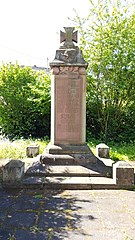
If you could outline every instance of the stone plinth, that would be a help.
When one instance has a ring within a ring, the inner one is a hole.
[[[110,156],[109,155],[110,149],[106,144],[102,143],[100,145],[99,143],[96,147],[96,156],[102,158],[107,158],[107,160]]]
[[[6,185],[12,185],[10,186],[18,184],[21,180],[24,174],[24,171],[25,163],[19,160],[11,160],[10,162],[6,164],[3,168],[3,184]]]
[[[29,157],[34,157],[38,155],[39,153],[39,146],[37,145],[30,145],[32,146],[28,146],[26,149],[26,155]]]
[[[49,164],[64,165],[64,164],[69,165],[75,164],[75,165],[79,164],[96,163],[97,161],[97,159],[91,151],[87,144],[73,145],[67,144],[53,145],[49,144],[45,150],[45,152],[41,155],[40,160],[40,161],[45,164]]]
[[[116,180],[116,184],[122,185],[131,186],[134,184],[134,169],[128,162],[122,161],[118,161],[117,163],[113,164],[113,179]]]

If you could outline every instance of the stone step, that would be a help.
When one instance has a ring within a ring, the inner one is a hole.
[[[45,150],[41,156],[41,162],[48,163],[50,162],[52,164],[57,162],[58,165],[65,161],[65,164],[71,164],[72,161],[72,164],[81,164],[82,162],[85,163],[96,163],[97,161],[97,160],[96,156],[95,156],[87,145],[88,144],[81,144],[77,145],[67,144],[54,145],[48,144],[48,145]]]
[[[93,157],[89,155],[91,154],[85,154],[84,156],[84,154],[80,156],[79,154],[73,155],[63,154],[59,155],[61,154],[56,155],[58,154],[47,154],[45,153],[40,156],[40,161],[42,164],[59,165],[69,165],[73,164],[75,165],[89,163],[94,164],[92,163],[96,164],[95,160],[95,156]]]
[[[99,177],[106,176],[105,174],[100,172],[95,165],[93,165],[89,166],[89,168],[85,166],[75,165],[66,165],[68,166],[62,165],[58,165],[60,166],[54,165],[43,165],[38,162],[36,164],[28,169],[26,173],[26,176],[41,176],[39,177],[45,176],[43,177],[50,176],[63,176],[85,177],[93,177],[97,176]]]
[[[92,153],[90,149],[87,145],[87,144],[74,145],[72,144],[64,144],[54,145],[48,144],[48,145],[45,150],[45,153],[48,154],[53,154],[57,155],[58,153],[58,155],[69,154],[78,154],[82,153],[80,154],[90,153],[90,152]]]
[[[28,177],[23,180],[23,184],[22,186],[23,188],[42,189],[53,189],[70,190],[74,189],[75,190],[88,190],[99,189],[130,189],[133,187],[125,185],[120,185],[116,184],[114,180],[112,178],[100,177],[101,178],[97,177],[41,177],[43,178],[35,177]]]
[[[45,154],[42,154],[40,158],[40,162],[43,164],[58,165],[62,165],[62,164],[66,165],[77,164],[75,161],[74,157],[73,157],[69,155],[65,155],[67,154],[63,155]]]

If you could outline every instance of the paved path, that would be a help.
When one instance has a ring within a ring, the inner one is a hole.
[[[0,192],[0,239],[5,240],[57,240],[61,239],[68,240],[119,240],[135,240],[135,191],[111,190],[89,190],[77,191],[73,190],[67,191],[40,191],[36,192],[32,190],[23,190],[19,192],[6,192],[1,189]]]

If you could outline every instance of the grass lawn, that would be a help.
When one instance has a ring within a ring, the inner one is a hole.
[[[21,159],[26,158],[26,147],[34,143],[35,144],[39,145],[39,148],[40,154],[42,153],[49,142],[50,141],[46,139],[42,140],[38,139],[34,140],[30,139],[26,140],[22,139],[13,141],[10,141],[7,139],[0,138],[0,159]],[[110,147],[110,158],[114,160],[122,160],[135,161],[135,144],[133,143],[127,144],[129,143],[117,144],[111,143],[107,145]],[[94,154],[95,154],[96,150],[96,145],[100,143],[94,140],[88,142],[89,147],[90,147]]]

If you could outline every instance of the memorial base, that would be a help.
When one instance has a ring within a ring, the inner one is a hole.
[[[75,164],[75,165],[77,164],[81,165],[82,164],[95,163],[93,164],[97,163],[97,159],[90,149],[87,144],[71,145],[73,144],[65,144],[55,145],[49,144],[46,148],[42,155],[40,159],[42,163],[47,164],[53,164],[53,163],[58,165]]]

